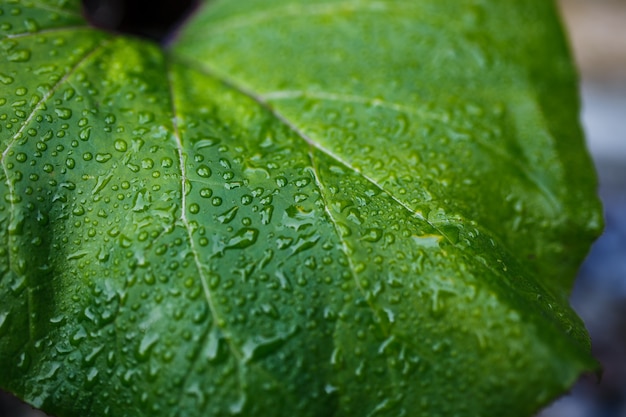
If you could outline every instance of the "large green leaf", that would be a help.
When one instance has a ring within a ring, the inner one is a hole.
[[[0,386],[59,417],[76,416],[527,416],[567,388],[581,372],[596,369],[584,327],[566,303],[572,276],[601,224],[594,177],[577,122],[575,79],[552,2],[544,0],[351,0],[215,0],[202,7],[172,45],[164,50],[144,41],[104,33],[86,26],[77,0],[1,0],[0,5],[0,135],[2,150],[0,180]]]

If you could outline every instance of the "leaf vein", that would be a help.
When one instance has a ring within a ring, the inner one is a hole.
[[[13,224],[16,214],[16,191],[14,182],[11,178],[6,159],[10,151],[18,142],[22,137],[23,132],[41,108],[60,87],[65,84],[72,75],[91,58],[98,52],[102,51],[109,40],[104,40],[97,44],[94,48],[89,51],[66,72],[49,91],[44,94],[34,107],[18,131],[12,137],[0,157],[0,161],[8,190],[8,195],[11,197],[9,203],[9,216],[8,229]],[[34,339],[34,322],[31,321],[32,311],[32,303],[28,295],[27,300],[29,314],[28,315],[30,338]],[[8,267],[11,272],[14,267],[11,254],[9,250],[8,259]],[[11,235],[8,231],[6,235]]]
[[[445,124],[449,123],[448,116],[432,112],[425,111],[418,108],[384,100],[377,98],[347,94],[340,94],[323,91],[316,92],[303,90],[279,90],[261,95],[263,101],[272,101],[287,100],[308,97],[328,101],[332,101],[386,108],[398,112],[410,113],[423,118],[437,121]],[[473,142],[497,158],[505,160],[522,175],[522,178],[540,192],[555,211],[561,210],[560,204],[552,191],[530,172],[524,166],[517,157],[481,139],[478,134],[472,137]]]
[[[341,244],[344,253],[348,262],[349,268],[356,287],[360,293],[364,296],[365,300],[377,319],[376,321],[379,325],[383,333],[387,338],[389,335],[389,330],[384,326],[384,322],[381,318],[382,314],[375,306],[372,300],[359,281],[359,277],[350,255],[351,251],[341,232],[338,223],[329,208],[329,204],[325,196],[325,187],[319,175],[319,170],[313,152],[310,150],[314,148],[311,144],[308,155],[311,163],[312,169],[316,184],[320,191],[320,195],[322,199],[325,212],[332,224],[334,230]],[[299,132],[293,131],[297,134]]]
[[[225,321],[220,318],[205,271],[205,267],[200,259],[199,252],[194,241],[193,234],[193,230],[186,214],[187,208],[187,174],[185,153],[178,122],[178,112],[175,99],[175,94],[173,72],[172,68],[166,64],[167,84],[169,89],[170,103],[172,119],[173,136],[177,154],[180,174],[181,178],[180,186],[181,190],[181,211],[180,220],[185,230],[193,260],[199,276],[204,295],[214,323],[224,334],[224,339],[230,350],[238,365],[239,387],[243,395],[244,380],[243,382],[243,370],[244,366],[243,355],[236,347],[229,332],[224,331]]]

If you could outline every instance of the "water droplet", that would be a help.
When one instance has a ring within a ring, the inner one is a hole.
[[[84,141],[88,140],[90,136],[92,128],[90,127],[89,127],[82,129],[79,133],[79,138]]]
[[[28,18],[24,20],[24,25],[27,31],[33,33],[31,32],[36,32],[39,30],[39,26],[35,20],[31,18]]]
[[[252,360],[257,360],[276,352],[285,342],[296,334],[299,329],[297,326],[293,326],[292,328],[284,332],[279,332],[275,335],[271,337],[267,337],[259,335],[256,335],[246,340],[241,349],[243,356],[243,362],[246,363]]]
[[[56,108],[55,111],[58,117],[64,120],[71,118],[72,114],[72,113],[71,109],[65,108]]]
[[[370,228],[365,231],[364,237],[363,235],[363,240],[370,242],[375,242],[379,241],[382,237],[383,233],[382,229],[378,228]]]
[[[189,206],[189,210],[191,214],[195,214],[199,213],[200,209],[200,207],[198,204],[194,203]]]
[[[150,112],[140,112],[138,116],[139,125],[140,124],[146,124],[152,122],[154,119],[154,114]]]
[[[1,73],[0,74],[0,83],[2,83],[6,85],[10,84],[14,82],[14,78],[8,75]]]
[[[144,158],[141,163],[143,169],[152,169],[154,166],[154,162],[152,159],[148,158]]]
[[[142,339],[136,351],[136,356],[139,361],[145,361],[148,359],[150,351],[159,340],[160,337],[158,333],[147,333]]]
[[[266,225],[270,223],[272,218],[273,210],[274,212],[274,207],[270,205],[268,205],[261,209],[261,219],[262,223]]]
[[[108,161],[112,158],[112,154],[108,153],[97,153],[95,159],[98,162],[103,163]]]
[[[205,347],[203,352],[204,356],[209,362],[214,363],[220,362],[226,359],[226,350],[224,346],[224,341],[223,336],[221,332],[218,327],[214,326],[209,334],[208,341]]]
[[[3,327],[4,327],[7,322],[8,324],[7,318],[9,313],[5,311],[5,312],[0,313],[0,336],[2,333]]]
[[[251,228],[242,228],[230,239],[226,247],[228,249],[243,249],[248,247],[254,244],[257,240],[259,232],[257,229]]]
[[[281,187],[281,188],[286,186],[288,182],[286,178],[281,176],[275,179],[277,186]]]
[[[211,176],[211,171],[209,167],[205,165],[200,165],[196,171],[198,175],[199,176],[203,178],[207,178]]]
[[[85,365],[93,365],[94,362],[99,353],[104,349],[104,345],[100,345],[94,347],[86,354],[84,359]]]
[[[20,49],[22,50],[17,50],[8,55],[8,60],[14,62],[25,62],[29,60],[31,55],[30,51],[25,49]]]
[[[234,219],[239,208],[238,206],[235,206],[223,213],[217,216],[217,219],[220,223],[225,224],[229,223]]]
[[[114,147],[117,151],[121,152],[125,152],[127,149],[127,144],[124,140],[120,139],[117,139],[114,143]]]

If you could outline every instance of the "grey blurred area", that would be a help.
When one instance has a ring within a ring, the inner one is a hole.
[[[582,377],[569,394],[564,396],[543,410],[537,417],[626,417],[626,0],[558,0],[568,30],[576,61],[582,77],[583,123],[587,134],[588,144],[596,165],[600,180],[600,195],[604,202],[606,227],[605,232],[595,244],[581,270],[572,295],[572,304],[586,324],[592,338],[594,355],[602,363],[603,373],[601,380],[592,375]],[[44,413],[33,409],[8,394],[0,392],[0,417],[46,417]]]
[[[34,409],[6,392],[0,391],[0,417],[46,417],[46,414],[40,411]]]

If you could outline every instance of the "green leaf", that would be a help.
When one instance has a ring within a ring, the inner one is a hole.
[[[81,17],[78,0],[0,1],[0,195],[0,387],[57,416],[528,416],[569,387],[581,372],[597,369],[583,324],[568,306],[567,297],[575,271],[602,224],[594,174],[577,121],[578,103],[574,74],[552,1],[398,0],[307,1],[283,0],[216,0],[205,4],[168,48],[90,28]]]

